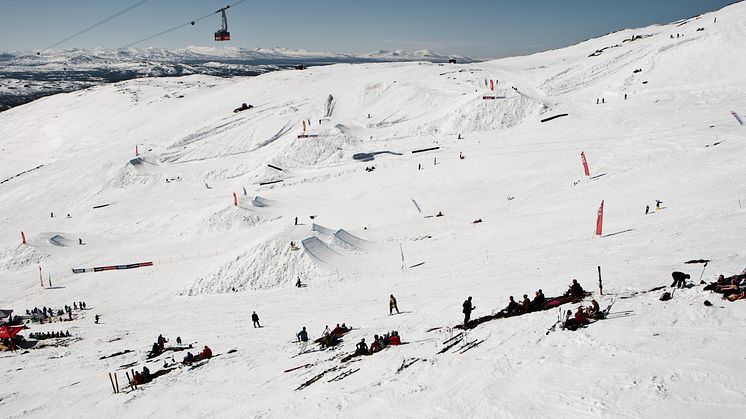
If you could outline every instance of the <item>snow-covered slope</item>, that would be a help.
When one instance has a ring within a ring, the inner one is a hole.
[[[738,3],[717,12],[673,24],[619,32],[556,51],[477,64],[391,63],[344,64],[230,79],[203,76],[139,79],[45,98],[0,114],[0,182],[0,251],[0,308],[60,307],[84,299],[90,308],[72,322],[32,325],[29,332],[68,330],[76,337],[68,345],[1,354],[0,407],[6,417],[99,416],[232,417],[735,417],[745,407],[744,302],[727,303],[697,287],[675,291],[672,301],[659,302],[661,291],[631,294],[669,283],[672,270],[688,271],[696,282],[741,272],[746,266],[743,232],[746,228],[746,173],[743,166],[746,132],[729,113],[746,113],[746,56],[746,4]],[[484,342],[460,354],[459,346],[439,354],[462,319],[461,302],[473,295],[477,317],[502,309],[509,299],[542,289],[548,297],[564,292],[571,279],[576,277],[614,317],[575,332],[547,330],[558,318],[555,309],[486,323],[469,332],[467,340]],[[145,355],[159,333],[221,354],[198,368],[179,368],[134,391],[113,395],[107,372],[118,372],[121,388],[125,371],[147,365],[154,373],[170,356],[147,362]],[[355,327],[337,350],[298,354],[295,334],[305,325],[315,339],[325,327],[344,322]],[[339,361],[362,338],[396,329],[407,344],[346,364]],[[71,269],[153,261],[153,267],[74,274]],[[598,205],[605,200],[604,237],[593,237]],[[396,295],[402,315],[388,316],[388,295]],[[39,268],[53,279],[54,288],[39,287]],[[597,294],[597,265],[603,268],[605,296]],[[592,178],[583,177],[580,152],[588,157]],[[336,367],[307,388],[296,390],[303,382]],[[250,315],[255,309],[264,328],[251,328]],[[685,260],[712,259],[706,270]],[[658,198],[665,208],[644,215]],[[496,93],[489,92],[484,80],[497,80]],[[254,108],[233,113],[244,102]],[[505,98],[483,101],[485,93]],[[308,287],[293,287],[298,276]],[[100,360],[125,349],[133,352]],[[308,138],[299,138],[306,120]],[[29,245],[19,244],[22,230]]]

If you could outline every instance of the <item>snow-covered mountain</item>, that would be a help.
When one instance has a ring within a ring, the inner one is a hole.
[[[281,48],[203,47],[192,46],[172,51],[158,48],[136,49],[72,49],[45,51],[39,54],[32,52],[0,52],[0,111],[55,93],[67,92],[108,82],[113,82],[142,77],[180,76],[194,74],[202,74],[218,76],[252,76],[301,64],[307,66],[337,63],[390,62],[414,61],[447,62],[452,58],[461,63],[473,62],[469,58],[458,56],[445,56],[425,50],[410,53],[401,51],[379,51],[369,54],[344,54],[329,52],[314,52]]]
[[[69,331],[72,337],[44,339],[21,351],[0,353],[0,408],[4,417],[203,417],[586,418],[729,418],[746,408],[745,304],[704,290],[700,282],[741,273],[746,266],[746,169],[746,130],[733,115],[746,115],[746,54],[746,2],[676,23],[616,32],[559,50],[487,62],[451,65],[421,62],[341,64],[231,78],[202,75],[132,79],[41,99],[0,113],[0,310],[55,309],[84,300],[89,308],[30,325],[22,334]],[[499,313],[513,296],[519,301],[541,289],[548,298],[563,295],[574,277],[594,295],[582,301],[485,322],[463,333],[462,302],[472,295],[475,319]],[[593,297],[610,316],[576,331],[553,329],[562,313],[591,303]],[[303,354],[295,336],[305,326],[312,340],[342,321],[354,328],[329,350],[311,342]],[[396,330],[405,344],[349,359],[359,341]],[[127,376],[146,367],[158,377],[136,389],[126,384]],[[190,366],[179,361],[207,345],[219,356]],[[671,289],[672,271],[689,273],[691,288]],[[165,354],[147,357],[159,333],[168,338]],[[602,236],[593,235],[603,201]],[[400,313],[390,315],[389,298],[395,295]],[[254,310],[262,327],[251,326]],[[580,153],[591,171],[585,176]]]

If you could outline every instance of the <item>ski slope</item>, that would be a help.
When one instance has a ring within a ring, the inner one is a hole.
[[[459,65],[425,63],[344,64],[230,79],[201,76],[133,80],[44,98],[0,114],[0,181],[0,236],[0,307],[21,314],[28,308],[86,302],[90,308],[72,322],[34,325],[27,332],[69,330],[76,339],[63,346],[0,353],[0,407],[5,417],[342,417],[346,418],[575,417],[735,417],[746,407],[745,302],[730,303],[697,287],[675,291],[672,301],[658,301],[662,291],[623,296],[670,283],[672,270],[688,272],[696,283],[739,273],[746,268],[746,171],[743,164],[746,130],[729,114],[746,112],[746,15],[746,4],[739,3],[689,20],[617,32],[562,49],[527,56]],[[616,317],[573,332],[545,332],[557,321],[557,309],[486,323],[469,332],[468,341],[485,341],[469,351],[438,353],[462,319],[461,302],[472,295],[478,317],[504,308],[509,300],[542,289],[548,297],[562,294],[575,277]],[[144,357],[160,332],[173,344],[178,336],[198,349],[208,344],[218,356],[199,368],[180,368],[136,390],[113,394],[106,373],[117,372],[122,388],[127,363],[157,371],[167,356],[149,363]],[[304,325],[313,339],[342,321],[354,327],[337,350],[299,354],[294,336]],[[393,329],[408,343],[342,366],[339,355],[354,351],[355,342]],[[151,262],[152,268],[73,274],[71,268]],[[483,100],[486,79],[496,79],[505,99]],[[605,201],[604,237],[593,237],[598,205]],[[39,266],[55,282],[52,289],[39,287]],[[341,367],[300,391],[302,383],[334,366]],[[389,294],[396,295],[401,315],[388,316]],[[584,177],[579,154],[585,151],[592,177]],[[602,267],[605,296],[597,292],[597,265]],[[683,262],[699,258],[712,260],[706,269]],[[250,327],[252,310],[260,316],[262,328]],[[664,208],[645,216],[659,198]],[[306,119],[309,138],[297,138]],[[356,372],[335,382],[329,379],[357,368]],[[124,350],[134,351],[114,358],[99,359]],[[568,116],[545,122],[539,120],[564,113]],[[234,114],[241,103],[255,106]],[[355,160],[363,152],[374,159]],[[29,245],[19,244],[22,230]]]

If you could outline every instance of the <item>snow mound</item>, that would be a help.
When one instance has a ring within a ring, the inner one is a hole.
[[[320,275],[312,262],[300,251],[291,251],[288,246],[288,242],[284,240],[275,239],[263,242],[222,265],[218,270],[207,276],[197,279],[190,287],[183,291],[181,295],[221,294],[235,291],[258,290],[264,290],[282,287],[293,287],[297,278],[301,277],[304,282],[313,282],[318,279]],[[283,255],[282,259],[277,257]]]

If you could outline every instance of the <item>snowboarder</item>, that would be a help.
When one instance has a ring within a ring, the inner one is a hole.
[[[297,335],[297,338],[300,343],[301,341],[301,348],[299,354],[305,352],[308,342],[308,335],[306,329],[305,325]]]
[[[465,157],[461,151],[459,154],[459,159],[463,160],[464,158],[465,160]]]
[[[661,207],[662,201],[658,200],[656,200],[656,208],[655,206],[656,211],[658,211],[662,209]]]
[[[256,312],[254,311],[251,316],[253,324],[253,327],[256,328],[258,327],[261,328],[261,326],[259,322],[259,318]]]
[[[464,324],[466,324],[469,322],[471,313],[475,308],[472,304],[472,298],[470,295],[467,300],[465,300],[462,306],[463,306],[463,310],[462,311],[464,315]]]
[[[673,282],[671,285],[671,287],[683,288],[686,287],[686,279],[690,279],[690,276],[691,275],[676,271],[672,273]]]
[[[397,312],[397,314],[400,314],[400,312],[397,305],[397,301],[395,297],[391,293],[390,298],[389,304],[390,310],[390,316],[391,314],[392,316],[394,308]]]
[[[646,205],[645,212],[646,215],[650,214],[649,213],[649,205]]]

